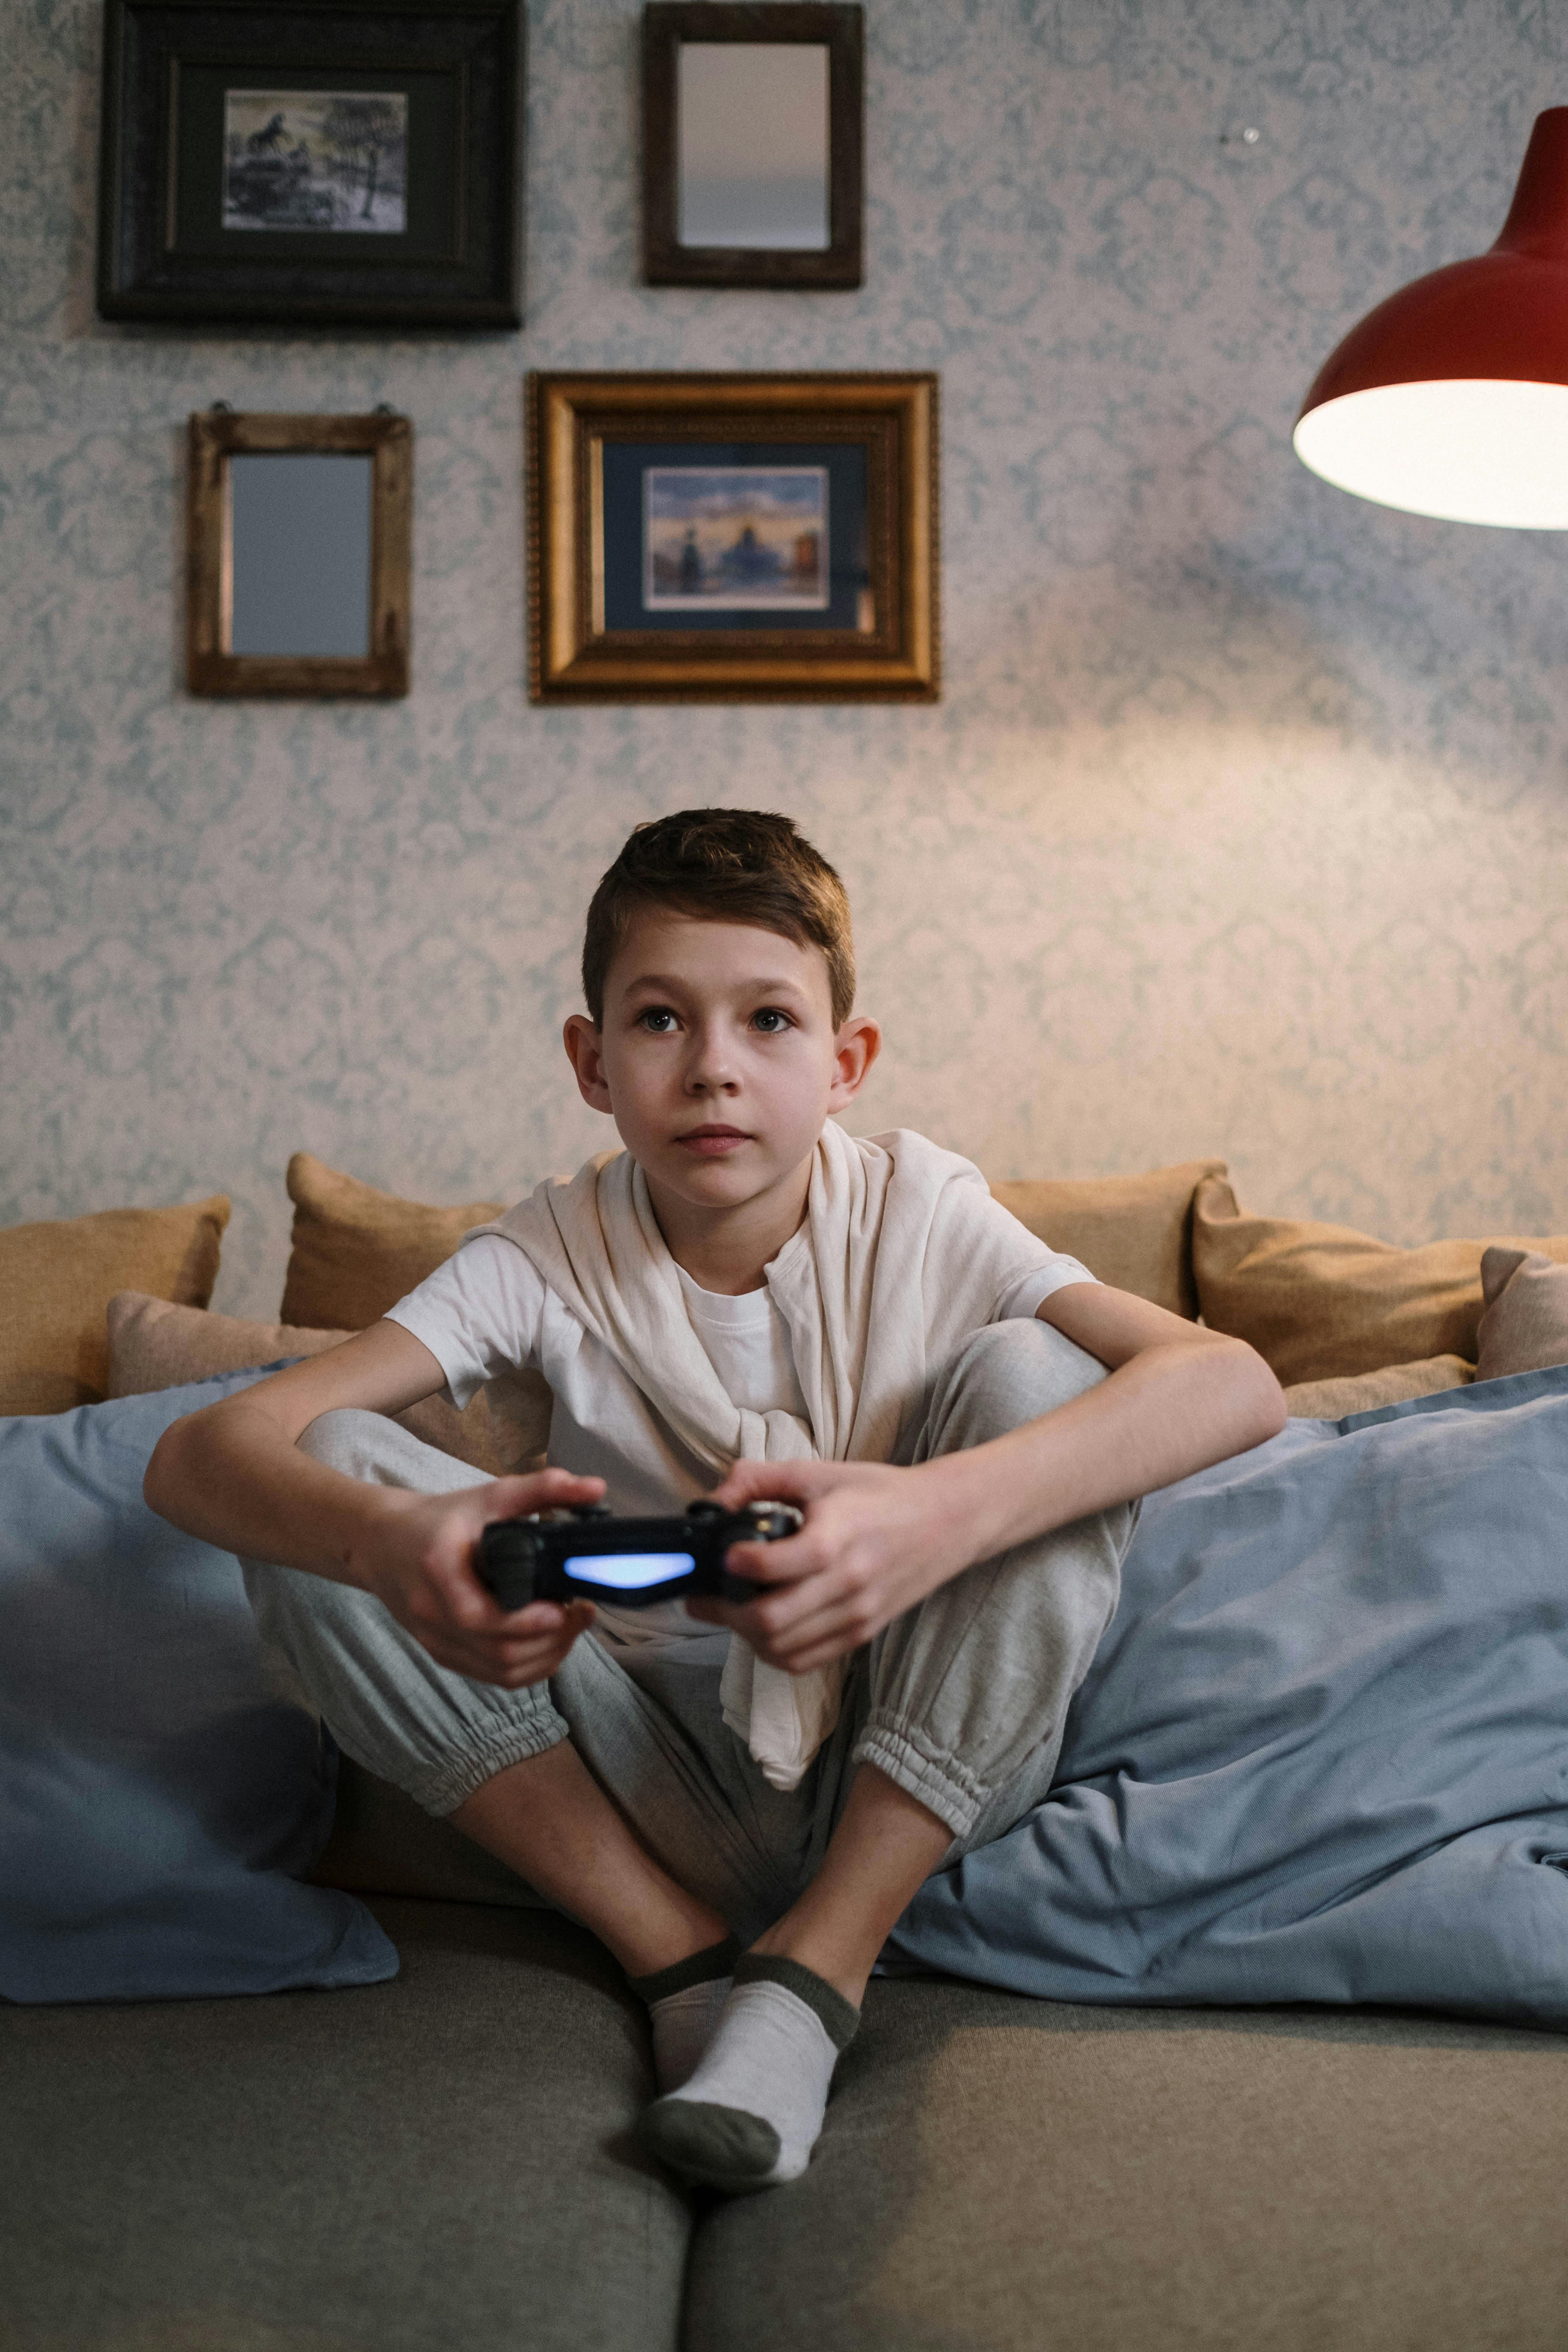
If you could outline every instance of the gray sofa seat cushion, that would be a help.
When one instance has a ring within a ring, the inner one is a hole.
[[[699,2222],[689,2278],[686,2352],[1561,2352],[1568,2307],[1568,2233],[1563,2227],[1563,2181],[1568,2178],[1568,2042],[1527,2030],[1359,2011],[1113,2011],[1039,2001],[947,1981],[874,1980],[808,2174],[791,2187],[715,2208]]]
[[[675,2352],[689,2224],[688,2202],[637,2151],[629,2126],[654,2090],[646,2018],[615,1966],[585,1932],[551,1914],[392,1900],[374,1906],[403,1960],[395,1981],[335,1994],[0,2012],[5,2127],[0,2137],[0,2336],[22,2352]]]

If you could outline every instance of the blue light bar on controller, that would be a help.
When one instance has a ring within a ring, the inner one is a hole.
[[[624,1591],[640,1591],[683,1578],[695,1570],[695,1556],[687,1552],[667,1553],[633,1553],[573,1556],[564,1562],[567,1574],[580,1580]]]

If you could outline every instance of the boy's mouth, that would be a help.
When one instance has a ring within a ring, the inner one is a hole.
[[[750,1139],[744,1131],[722,1124],[706,1124],[682,1133],[675,1139],[679,1145],[700,1157],[717,1157],[724,1155]]]

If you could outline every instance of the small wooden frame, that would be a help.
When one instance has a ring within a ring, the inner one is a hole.
[[[187,589],[187,684],[192,694],[212,696],[403,696],[409,688],[411,599],[412,433],[408,419],[389,413],[357,415],[244,414],[216,408],[189,417]],[[372,459],[368,651],[364,656],[237,654],[232,650],[233,562],[230,461],[236,455],[366,455]]]
[[[939,695],[937,377],[933,374],[531,374],[528,389],[530,681],[535,701],[935,700]]]
[[[785,289],[857,289],[863,283],[864,135],[864,10],[859,5],[798,5],[793,0],[649,0],[643,16],[644,274],[647,284]],[[828,244],[809,250],[685,245],[679,240],[678,51],[684,44],[800,44],[826,47],[828,54]]]

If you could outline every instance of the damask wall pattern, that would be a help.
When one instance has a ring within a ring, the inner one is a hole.
[[[217,1304],[275,1312],[288,1241],[283,1164],[300,1145],[373,1181],[437,1201],[511,1195],[609,1139],[571,1094],[559,1046],[587,893],[632,822],[713,800],[790,809],[846,873],[857,908],[864,1006],[884,1018],[889,1048],[857,1124],[917,1124],[997,1174],[1099,1174],[1223,1152],[1247,1205],[1342,1219],[1403,1242],[1454,1232],[1568,1230],[1563,1106],[1568,1070],[1568,538],[1440,525],[1350,500],[1303,472],[1288,446],[1295,408],[1320,360],[1379,294],[1495,236],[1535,111],[1568,98],[1568,14],[1540,0],[868,0],[868,282],[858,295],[655,291],[637,285],[637,17],[632,0],[533,0],[524,332],[450,341],[115,330],[91,315],[98,0],[8,0],[0,103],[0,1220],[231,1192],[236,1204]],[[524,694],[521,430],[525,367],[869,367],[942,371],[947,696],[937,708],[531,709]],[[251,408],[402,408],[416,424],[415,688],[401,705],[193,703],[180,687],[183,419],[217,397]]]

